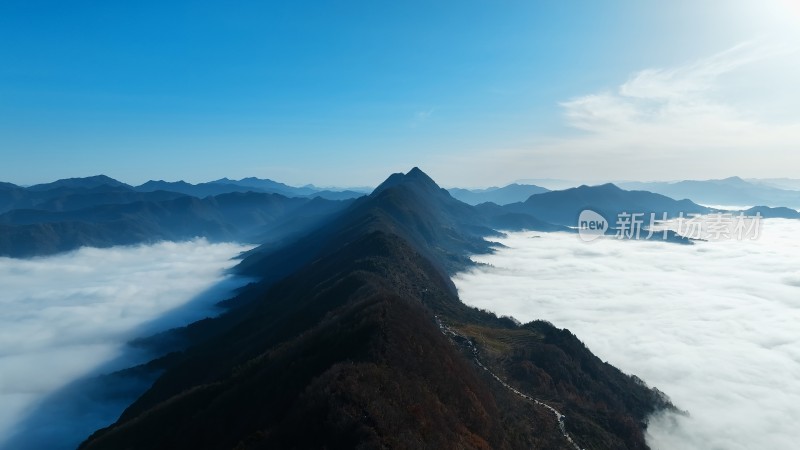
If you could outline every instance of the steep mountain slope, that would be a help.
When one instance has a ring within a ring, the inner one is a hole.
[[[309,261],[323,247],[346,241],[365,230],[387,229],[405,238],[427,256],[436,260],[447,271],[451,273],[469,266],[471,262],[466,255],[490,251],[490,245],[482,238],[497,234],[496,229],[527,229],[547,231],[556,231],[564,228],[537,219],[527,214],[510,214],[504,210],[479,210],[455,199],[418,168],[414,168],[406,174],[398,173],[391,176],[374,190],[370,196],[356,200],[348,211],[297,243],[280,247],[270,244],[253,250],[240,266],[241,271],[250,275],[271,277],[275,279],[285,276]],[[510,220],[509,216],[515,216],[515,220]]]
[[[262,248],[244,261],[241,269],[262,279],[227,304],[235,307],[217,319],[203,321],[177,332],[194,344],[162,361],[167,370],[139,400],[129,407],[117,423],[92,435],[81,449],[112,449],[411,448],[571,448],[549,412],[511,394],[471,360],[468,352],[439,331],[436,316],[475,341],[496,373],[559,406],[570,418],[566,425],[585,448],[646,449],[642,431],[647,415],[668,405],[659,393],[595,358],[573,335],[542,322],[522,326],[461,304],[446,271],[464,262],[468,252],[486,251],[488,244],[481,239],[480,213],[453,199],[418,169],[392,176],[374,192],[306,236],[277,249]],[[285,276],[272,273],[283,266]]]
[[[240,264],[239,269],[242,273],[271,280],[276,280],[288,275],[316,258],[323,252],[334,253],[342,243],[348,242],[364,232],[379,230],[388,230],[409,240],[428,256],[435,258],[448,270],[453,271],[465,267],[470,263],[465,254],[485,252],[491,247],[481,236],[495,233],[492,229],[483,226],[484,217],[468,205],[454,200],[425,174],[416,168],[407,174],[393,174],[368,197],[357,199],[349,209],[298,241],[290,241],[278,246],[267,244],[253,250]]]
[[[501,205],[524,201],[532,195],[548,192],[548,189],[534,185],[527,185],[514,183],[500,188],[492,188],[477,190],[472,190],[457,188],[452,188],[448,190],[453,197],[468,204],[473,205],[489,202]]]

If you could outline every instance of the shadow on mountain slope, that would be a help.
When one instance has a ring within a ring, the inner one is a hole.
[[[78,379],[48,395],[26,412],[12,428],[12,433],[0,445],[2,449],[28,450],[76,448],[87,434],[116,420],[125,408],[145,392],[168,365],[172,357],[159,358],[168,353],[182,349],[189,345],[189,341],[177,333],[162,333],[148,339],[135,340],[123,346],[116,357],[94,368],[88,367],[85,374]],[[128,334],[135,336],[146,336],[183,325],[204,315],[214,316],[222,311],[216,304],[239,290],[248,279],[241,277],[232,277],[223,280],[195,296],[184,304],[138,327]]]
[[[662,394],[596,358],[573,334],[540,321],[523,326],[462,304],[447,274],[468,265],[468,254],[491,250],[483,236],[493,232],[475,209],[453,199],[417,168],[407,174],[394,174],[370,196],[356,201],[348,210],[304,238],[282,246],[255,250],[241,263],[242,272],[263,278],[228,304],[233,309],[219,318],[207,320],[178,331],[194,343],[187,350],[172,354],[168,369],[113,425],[90,436],[81,449],[123,449],[400,448],[569,448],[550,414],[510,396],[439,331],[434,314],[471,337],[489,357],[493,370],[541,398],[551,399],[568,416],[567,427],[584,448],[643,449],[646,418],[656,410],[670,406]]]

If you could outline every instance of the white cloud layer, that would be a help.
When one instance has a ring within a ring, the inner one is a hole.
[[[800,438],[800,335],[796,332],[800,317],[800,221],[765,219],[761,237],[755,241],[726,241],[686,246],[657,242],[637,242],[603,239],[590,243],[581,242],[575,235],[558,233],[514,233],[500,241],[509,248],[474,259],[493,265],[457,275],[454,279],[464,303],[527,321],[541,318],[574,332],[595,354],[667,393],[678,407],[689,411],[690,417],[670,415],[652,418],[647,441],[657,450],[686,449],[795,449]]]
[[[112,360],[116,361],[118,367],[104,366],[103,370],[116,370],[141,361],[124,346],[129,340],[217,314],[214,303],[224,299],[246,280],[225,273],[237,262],[232,257],[249,248],[238,244],[210,244],[204,240],[179,243],[166,242],[149,246],[117,247],[105,249],[85,248],[66,254],[28,260],[0,258],[0,278],[3,288],[0,296],[0,444],[14,432],[15,425],[29,414],[45,397]],[[67,430],[72,439],[82,439],[95,430]],[[118,405],[109,416],[98,419],[107,423],[114,421],[124,405]],[[42,428],[41,433],[63,424],[51,423]],[[65,448],[74,448],[79,442],[62,442]],[[82,424],[70,423],[67,428],[77,428]]]

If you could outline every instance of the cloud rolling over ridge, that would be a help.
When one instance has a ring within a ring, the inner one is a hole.
[[[461,298],[465,303],[528,321],[540,318],[572,331],[599,357],[665,391],[678,407],[689,411],[689,417],[671,415],[652,418],[647,439],[654,449],[710,449],[795,448],[799,436],[795,426],[800,417],[800,341],[796,332],[800,317],[800,272],[798,265],[800,221],[765,220],[761,238],[755,241],[728,241],[685,246],[656,242],[628,242],[606,239],[587,244],[568,234],[515,233],[500,241],[509,248],[475,259],[492,265],[455,276]]]
[[[57,256],[24,260],[0,258],[0,276],[4,287],[0,302],[3,313],[0,317],[0,444],[20,430],[17,426],[45,399],[70,383],[101,368],[104,372],[116,370],[146,361],[148,355],[135,352],[124,344],[134,338],[185,324],[218,313],[214,305],[246,280],[224,273],[237,262],[230,259],[249,247],[236,244],[210,244],[203,239],[180,243],[166,242],[148,246],[120,247],[105,249],[86,248]],[[72,417],[58,429],[51,423],[42,427],[38,434],[54,433],[50,438],[68,448],[74,447],[93,430],[92,425]],[[125,405],[89,405],[97,408],[97,412],[85,411],[97,423],[106,424],[115,419]],[[37,447],[21,434],[14,439],[15,446]]]

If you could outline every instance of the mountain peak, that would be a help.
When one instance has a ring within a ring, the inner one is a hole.
[[[752,184],[739,177],[740,176],[730,176],[732,177],[725,178],[721,180],[720,181],[724,183],[735,185],[748,185]]]
[[[407,179],[435,186],[437,189],[441,189],[438,185],[433,179],[420,169],[417,167],[413,167],[406,175]]]
[[[428,190],[438,192],[443,190],[437,183],[418,167],[413,167],[410,171],[404,174],[402,173],[395,173],[391,175],[373,191],[373,194],[379,193],[388,188],[399,185],[407,185]]]
[[[415,166],[405,175],[409,176],[427,176],[419,167]]]

